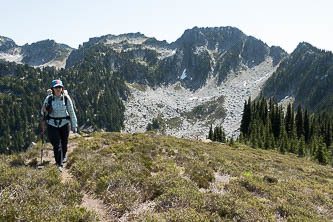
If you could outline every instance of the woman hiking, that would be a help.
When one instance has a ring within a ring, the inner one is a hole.
[[[71,122],[72,131],[75,133],[77,132],[77,119],[74,110],[72,101],[69,96],[65,93],[63,84],[61,80],[53,80],[51,89],[53,94],[48,95],[44,101],[41,111],[45,118],[47,125],[48,137],[53,147],[55,161],[61,173],[63,169],[63,165],[67,160],[67,156],[66,158],[68,140],[70,129],[69,123]]]

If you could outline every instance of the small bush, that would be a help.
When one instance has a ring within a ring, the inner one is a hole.
[[[23,157],[22,156],[22,155],[15,154],[13,157],[13,159],[9,162],[10,166],[14,167],[25,166],[25,161]]]
[[[205,189],[209,188],[210,183],[214,182],[215,178],[213,169],[208,166],[207,166],[205,162],[197,161],[193,161],[186,165],[185,173],[189,175],[191,180],[193,180],[197,184],[199,188],[205,188]]]

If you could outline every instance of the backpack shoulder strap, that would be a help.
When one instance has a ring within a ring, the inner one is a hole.
[[[50,95],[48,99],[48,104],[51,108],[52,105],[53,95]]]
[[[47,106],[50,107],[52,110],[52,107],[53,95],[52,94],[48,97]],[[46,118],[46,120],[49,120],[50,118],[50,113],[47,113]]]
[[[64,95],[65,103],[66,108],[67,106],[68,100],[68,96],[66,95]]]

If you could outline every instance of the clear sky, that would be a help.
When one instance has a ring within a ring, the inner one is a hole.
[[[0,0],[0,35],[11,38],[19,45],[30,44],[41,40],[52,39],[59,43],[63,43],[75,48],[90,38],[110,34],[117,35],[127,33],[140,32],[148,37],[154,37],[159,40],[165,40],[171,43],[180,37],[186,29],[190,29],[195,26],[204,27],[232,26],[239,29],[245,33],[263,41],[270,46],[275,45],[280,46],[290,53],[294,50],[299,43],[305,41],[318,48],[333,51],[333,0],[93,0]]]

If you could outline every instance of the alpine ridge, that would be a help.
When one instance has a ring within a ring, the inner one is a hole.
[[[64,68],[66,63],[67,58],[73,49],[65,44],[59,44],[54,41],[49,39],[30,44],[26,44],[22,46],[18,46],[12,39],[5,37],[0,36],[0,60],[19,63],[26,64],[36,67],[53,66],[59,68]]]
[[[124,116],[117,119],[117,126],[111,128],[127,132],[144,132],[152,122],[159,122],[159,133],[180,137],[205,138],[210,126],[222,125],[228,136],[238,137],[244,102],[250,97],[254,99],[260,94],[269,97],[273,96],[280,102],[287,98],[312,107],[312,111],[330,108],[332,93],[330,87],[332,74],[331,70],[332,53],[319,50],[307,43],[301,43],[290,55],[278,46],[269,46],[263,41],[247,35],[237,28],[229,27],[196,27],[184,31],[183,35],[174,42],[170,43],[146,36],[141,33],[130,33],[118,35],[107,35],[91,38],[75,49],[48,39],[30,45],[18,46],[9,38],[1,37],[0,56],[3,60],[28,64],[38,67],[55,66],[63,69],[57,72],[50,71],[53,75],[67,80],[78,100],[82,100],[84,96],[92,99],[89,109],[80,107],[82,128],[110,130],[112,116],[116,113]],[[114,102],[119,109],[112,114],[99,111],[100,107],[110,107]],[[125,83],[124,88],[109,88],[115,81]],[[100,85],[100,89],[91,90],[92,87],[85,85],[84,81]],[[110,103],[105,98],[118,97]],[[313,93],[305,99],[309,88]]]
[[[294,105],[296,108],[299,104],[305,107],[312,112],[320,112],[325,110],[329,110],[333,108],[333,98],[332,100],[333,91],[332,87],[333,83],[333,56],[332,52],[318,49],[306,42],[301,42],[297,47],[281,64],[272,77],[266,83],[262,91],[264,96],[269,97],[274,96],[277,101],[281,101],[287,98],[294,100]]]

